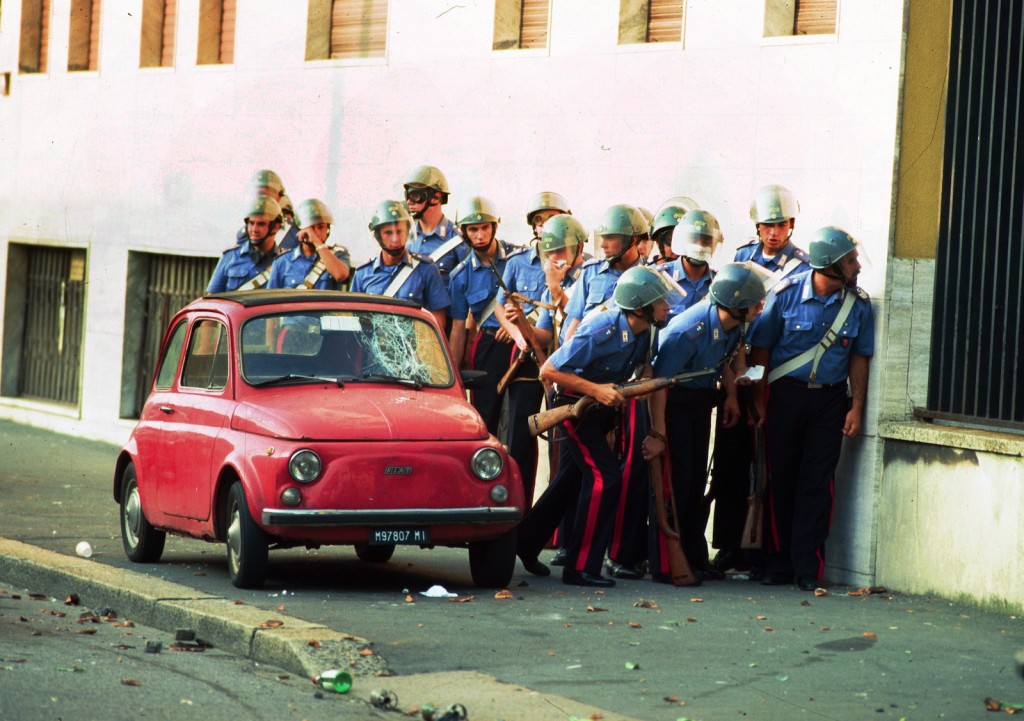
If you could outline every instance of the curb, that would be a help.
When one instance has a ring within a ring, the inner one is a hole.
[[[471,671],[442,672],[393,677],[385,659],[375,654],[362,655],[373,644],[365,639],[286,615],[236,603],[222,596],[197,593],[194,588],[0,537],[0,580],[57,598],[74,592],[87,608],[112,607],[120,617],[169,633],[185,627],[220,650],[308,678],[327,668],[346,668],[357,678],[367,679],[353,686],[351,695],[369,703],[372,689],[385,688],[396,693],[408,707],[431,698],[466,705],[476,719],[500,718],[509,721],[565,721],[566,717],[599,718],[605,721],[636,721],[574,700],[499,681],[491,676]]]

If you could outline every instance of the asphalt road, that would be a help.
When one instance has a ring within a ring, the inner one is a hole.
[[[789,588],[769,588],[738,579],[708,583],[698,589],[677,589],[644,581],[624,582],[602,594],[561,584],[557,577],[542,580],[518,571],[506,600],[471,587],[465,551],[400,548],[390,563],[377,566],[361,563],[350,549],[292,550],[271,555],[270,581],[262,591],[241,591],[229,585],[222,547],[184,539],[170,539],[162,563],[151,566],[130,565],[122,554],[112,493],[113,448],[0,422],[0,515],[4,536],[69,555],[82,539],[94,546],[93,562],[140,572],[271,611],[284,607],[293,616],[367,638],[396,675],[471,668],[529,689],[557,694],[639,719],[713,721],[743,717],[761,719],[968,719],[985,717],[984,698],[1024,701],[1024,686],[1014,672],[1013,655],[1024,643],[1024,624],[1020,618],[896,592],[850,594],[858,590],[834,586],[823,598]],[[427,598],[419,594],[438,583],[459,599]]]

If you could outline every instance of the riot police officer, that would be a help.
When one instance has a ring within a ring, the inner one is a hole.
[[[499,323],[497,316],[499,309],[496,296],[509,254],[513,247],[497,238],[497,230],[501,220],[491,201],[477,195],[469,200],[467,210],[459,219],[459,233],[473,252],[452,271],[449,283],[451,327],[450,345],[454,361],[469,368],[487,371],[487,377],[471,391],[471,402],[481,415],[491,434],[497,434],[502,401],[496,388],[509,368],[514,347],[511,336]],[[471,317],[474,332],[467,334],[467,321]]]
[[[724,241],[717,218],[709,211],[697,209],[687,212],[679,220],[672,230],[671,249],[675,259],[661,264],[660,268],[677,282],[685,293],[684,300],[680,307],[673,308],[672,315],[680,313],[700,300],[706,295],[715,274],[710,264],[718,246]]]
[[[791,239],[799,209],[799,204],[792,192],[782,185],[770,184],[760,188],[755,194],[750,206],[750,217],[754,221],[757,237],[737,250],[734,261],[752,260],[777,274],[778,279],[807,270],[808,254],[793,244]]]
[[[531,198],[527,204],[526,221],[532,232],[531,242],[539,240],[541,236],[541,229],[548,219],[559,214],[566,214],[571,215],[568,202],[562,195],[549,191],[542,191]]]
[[[431,257],[447,289],[450,274],[459,263],[468,256],[469,251],[462,242],[454,223],[443,214],[443,207],[448,201],[450,193],[446,176],[435,166],[424,165],[413,169],[402,180],[407,205],[413,220],[409,234],[408,244],[410,252]]]
[[[276,256],[274,237],[281,223],[281,211],[277,201],[267,196],[256,196],[248,205],[243,221],[244,231],[240,242],[224,252],[213,272],[207,287],[207,292],[212,293],[237,290],[246,290],[264,287],[269,280],[271,266]]]
[[[817,231],[809,245],[811,272],[789,277],[777,285],[768,301],[763,314],[752,330],[753,362],[768,367],[767,382],[772,385],[765,409],[764,394],[755,394],[755,405],[766,430],[770,474],[767,506],[771,528],[764,584],[787,584],[794,580],[801,589],[813,591],[821,580],[825,563],[825,543],[829,534],[835,472],[843,439],[860,433],[867,388],[869,366],[874,347],[874,317],[868,295],[856,285],[860,269],[858,244],[846,231],[830,225]]]
[[[378,204],[369,223],[369,227],[382,251],[377,256],[358,267],[353,275],[351,286],[352,291],[405,299],[418,303],[427,310],[433,313],[442,329],[445,325],[447,310],[451,303],[448,292],[434,263],[428,257],[410,252],[406,247],[413,218],[402,202],[395,200],[385,200]]]
[[[606,587],[615,585],[615,581],[600,574],[609,539],[622,475],[618,455],[608,444],[607,436],[620,419],[619,407],[626,401],[615,385],[628,380],[647,358],[653,326],[665,320],[669,309],[670,284],[663,275],[643,266],[626,270],[613,289],[614,301],[587,315],[574,335],[544,362],[540,377],[555,384],[557,405],[572,403],[583,395],[592,396],[599,405],[576,419],[563,422],[568,436],[561,444],[561,457],[557,475],[519,526],[517,552],[525,568],[536,575],[550,575],[550,569],[538,560],[538,554],[552,534],[568,506],[575,509],[573,527],[566,541],[566,562],[561,576],[565,584]]]
[[[688,372],[707,371],[704,375],[685,380],[675,386],[655,392],[650,399],[651,428],[643,443],[643,456],[648,459],[668,450],[671,463],[669,476],[676,502],[678,529],[683,550],[699,580],[721,577],[710,565],[704,531],[703,497],[711,428],[711,412],[720,399],[717,384],[721,377],[726,398],[723,405],[725,426],[734,425],[740,417],[731,362],[742,350],[741,324],[752,322],[761,309],[773,276],[756,263],[727,263],[711,282],[707,297],[672,319],[660,334],[653,365],[655,377],[668,377]],[[668,576],[667,556],[663,551],[664,540],[652,523],[649,543],[651,571],[655,580],[666,580]]]
[[[268,288],[294,288],[336,290],[350,277],[349,252],[344,246],[328,244],[333,216],[326,204],[318,199],[308,199],[301,202],[296,210],[299,246],[278,256],[271,271]]]

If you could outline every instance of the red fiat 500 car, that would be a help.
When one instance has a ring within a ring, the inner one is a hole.
[[[464,396],[473,372],[456,373],[434,317],[410,303],[381,297],[325,291],[262,290],[211,295],[194,302],[175,315],[166,333],[151,392],[138,423],[117,461],[113,487],[125,553],[134,562],[156,562],[163,552],[166,532],[226,543],[229,577],[238,587],[260,587],[267,576],[269,548],[351,544],[364,561],[387,562],[398,544],[468,547],[471,576],[478,586],[502,587],[512,578],[515,561],[515,528],[525,504],[519,470]]]

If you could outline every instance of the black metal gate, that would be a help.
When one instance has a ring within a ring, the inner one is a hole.
[[[25,292],[26,298],[19,395],[75,405],[79,401],[81,354],[83,335],[86,254],[85,250],[37,247],[29,250],[27,278]]]
[[[1024,430],[1024,377],[1020,376],[1024,354],[1022,328],[1024,261],[1024,97],[1024,4],[1017,0],[954,0],[948,90],[944,171],[936,275],[928,403],[932,415],[984,425]]]
[[[126,313],[126,339],[132,335],[128,326],[135,324],[140,342],[136,358],[125,358],[126,366],[134,368],[130,408],[122,408],[122,417],[138,417],[150,387],[158,358],[161,342],[168,323],[177,311],[204,293],[216,264],[217,259],[137,253],[132,253],[132,261],[129,265],[129,301]],[[141,308],[132,308],[132,276],[137,280],[141,278],[145,280]]]

